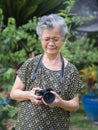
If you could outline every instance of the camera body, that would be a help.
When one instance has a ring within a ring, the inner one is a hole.
[[[55,95],[52,93],[50,92],[54,90],[51,88],[47,88],[42,90],[36,91],[35,90],[35,94],[38,96],[42,96],[43,100],[48,104],[51,104],[55,99]]]

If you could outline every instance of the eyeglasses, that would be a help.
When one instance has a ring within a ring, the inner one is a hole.
[[[47,37],[43,38],[40,38],[45,42],[50,42],[51,41],[56,43],[60,41],[61,39],[61,37],[57,37],[49,38],[51,37]]]

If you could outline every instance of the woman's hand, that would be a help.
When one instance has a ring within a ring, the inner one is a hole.
[[[60,101],[61,103],[62,99],[55,91],[51,91],[52,95],[53,93],[55,97],[55,100],[52,102],[54,103],[48,104],[43,100],[43,97],[42,99],[43,103],[48,106],[51,107],[59,107],[60,105]]]
[[[45,103],[45,102],[42,98],[43,103],[48,106],[51,107],[59,107],[68,111],[77,111],[79,107],[79,95],[78,94],[74,97],[72,98],[74,99],[66,100],[62,99],[55,91],[51,91],[51,94],[52,92],[55,96],[55,101],[54,99],[53,103],[49,104]]]
[[[37,91],[40,91],[41,90],[38,86],[37,88],[33,88],[29,93],[29,97],[33,105],[34,104],[39,104],[37,105],[43,104],[42,97],[43,96],[38,96],[34,93]]]

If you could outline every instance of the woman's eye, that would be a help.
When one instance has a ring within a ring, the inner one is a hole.
[[[57,38],[52,39],[56,42],[60,39]]]
[[[48,41],[51,39],[47,38],[43,40]]]

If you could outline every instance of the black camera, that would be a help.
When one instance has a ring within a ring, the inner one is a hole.
[[[42,90],[36,91],[35,90],[35,94],[38,96],[42,96],[42,97],[47,104],[51,104],[55,99],[55,95],[52,93],[50,92],[54,90],[51,88],[47,88]]]

